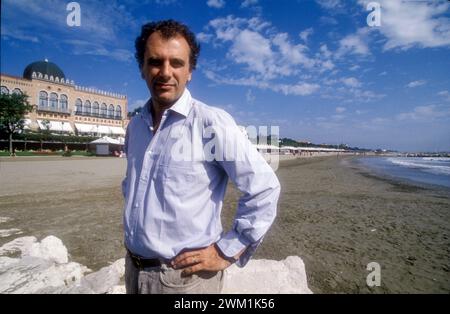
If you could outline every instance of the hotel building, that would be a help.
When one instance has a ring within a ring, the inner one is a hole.
[[[68,79],[62,70],[54,63],[45,60],[29,64],[25,69],[22,78],[6,74],[0,74],[1,93],[25,93],[29,96],[28,100],[34,109],[25,116],[25,129],[36,131],[48,129],[52,133],[99,136],[107,135],[113,137],[124,136],[128,121],[127,116],[127,96],[116,93],[108,92],[76,85],[73,80]]]

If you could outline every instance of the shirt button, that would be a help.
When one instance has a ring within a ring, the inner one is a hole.
[[[137,201],[135,204],[135,208],[139,207],[139,203]]]

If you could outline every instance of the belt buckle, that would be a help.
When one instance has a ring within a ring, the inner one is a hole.
[[[143,269],[143,266],[139,257],[135,255],[129,251],[128,251],[131,258],[137,268],[141,270]]]
[[[135,260],[137,267],[138,268],[142,270],[143,268],[142,264],[139,258],[137,257],[135,257]]]

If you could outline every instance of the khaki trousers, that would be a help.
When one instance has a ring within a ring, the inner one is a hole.
[[[136,267],[127,253],[125,260],[125,284],[127,294],[217,294],[221,292],[223,285],[224,275],[223,271],[216,272],[202,271],[186,277],[181,275],[182,269],[174,269],[169,265],[164,263],[159,267],[152,267],[141,270]]]

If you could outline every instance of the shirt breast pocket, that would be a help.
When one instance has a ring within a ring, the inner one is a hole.
[[[167,165],[162,166],[164,174],[163,175],[163,180],[164,188],[166,196],[173,196],[181,200],[192,195],[194,195],[199,192],[207,181],[207,175],[205,170],[200,167],[195,167],[195,165],[184,165],[171,164]]]

